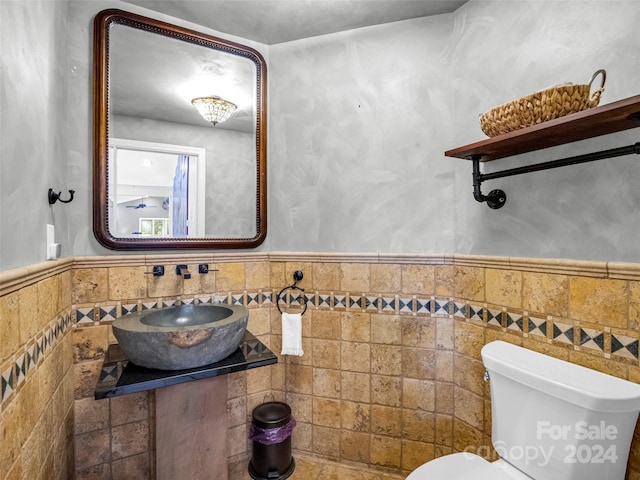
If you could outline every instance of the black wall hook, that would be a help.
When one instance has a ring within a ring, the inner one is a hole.
[[[55,193],[51,187],[48,192],[48,198],[49,204],[53,205],[54,204],[58,201],[62,203],[69,203],[73,200],[75,191],[73,190],[69,190],[70,198],[66,200],[64,200],[60,198],[61,192]]]

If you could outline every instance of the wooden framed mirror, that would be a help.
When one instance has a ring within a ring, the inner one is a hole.
[[[266,195],[266,79],[266,64],[260,53],[249,47],[161,21],[116,9],[99,12],[94,21],[93,174],[93,226],[96,239],[108,249],[121,250],[254,248],[265,240],[267,228]],[[202,114],[193,99],[204,97],[209,110]]]

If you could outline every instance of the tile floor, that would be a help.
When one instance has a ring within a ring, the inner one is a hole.
[[[294,454],[296,465],[295,470],[288,480],[400,480],[406,478],[403,476],[376,471],[371,469],[348,466],[311,457],[302,456]],[[245,460],[229,465],[228,480],[252,480],[248,473],[247,469],[249,460]]]

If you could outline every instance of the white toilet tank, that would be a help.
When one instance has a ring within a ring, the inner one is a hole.
[[[482,348],[483,362],[489,374],[492,405],[492,441],[495,449],[502,458],[536,480],[624,480],[630,445],[640,409],[640,385],[500,341],[493,341]]]

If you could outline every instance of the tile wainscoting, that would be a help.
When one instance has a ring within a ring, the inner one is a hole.
[[[477,256],[387,255],[334,255],[295,253],[239,254],[141,255],[73,258],[62,275],[68,280],[70,302],[60,309],[64,337],[72,340],[75,411],[75,478],[154,478],[154,393],[139,394],[108,400],[93,400],[93,390],[107,345],[116,342],[110,331],[111,320],[130,311],[179,303],[220,302],[243,303],[250,309],[249,330],[278,354],[281,338],[279,314],[274,305],[276,292],[291,283],[295,269],[305,272],[301,285],[308,308],[303,318],[303,357],[283,357],[277,365],[228,375],[228,455],[231,465],[246,460],[251,452],[247,438],[251,410],[269,396],[289,402],[298,423],[293,435],[294,452],[389,473],[405,474],[428,459],[463,449],[490,455],[490,398],[479,353],[483,345],[497,338],[640,383],[638,344],[640,328],[640,265]],[[148,275],[153,265],[166,265],[169,272],[176,263],[188,263],[190,271],[197,272],[198,263],[209,263],[210,273],[187,280],[167,272],[163,278]],[[633,442],[628,479],[640,479],[640,441]],[[303,297],[287,296],[283,307],[294,311]],[[64,320],[70,311],[73,335],[65,335]],[[14,365],[20,356],[9,356]]]
[[[31,266],[0,273],[0,356],[2,391],[0,406],[0,477],[4,479],[45,479],[62,480],[74,477],[73,409],[74,399],[73,361],[71,291],[71,258]]]

